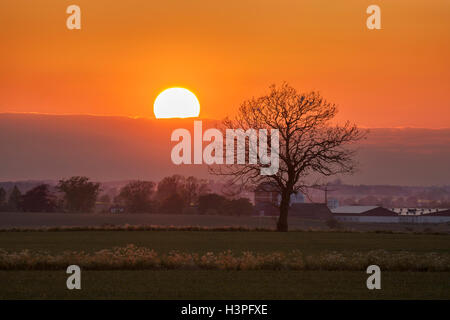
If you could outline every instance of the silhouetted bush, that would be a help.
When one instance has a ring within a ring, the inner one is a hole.
[[[210,193],[199,197],[199,205],[198,210],[199,214],[218,215],[251,215],[253,212],[253,206],[249,200],[250,199],[244,198],[234,199],[230,200],[223,196],[214,193]]]
[[[6,211],[7,207],[6,194],[6,190],[5,192],[4,188],[0,187],[0,211]]]
[[[12,190],[8,199],[7,208],[8,211],[16,212],[22,210],[22,195],[20,191],[17,187],[18,186],[14,186],[13,190]]]
[[[199,204],[198,208],[199,214],[212,214],[212,211],[216,212],[216,214],[224,214],[225,212],[226,207],[227,203],[227,199],[223,196],[214,193],[210,193],[210,194],[203,195],[199,197]]]
[[[23,211],[28,212],[54,212],[56,208],[56,199],[54,195],[49,191],[49,185],[43,184],[32,189],[23,195],[22,199],[22,203],[21,203]]]
[[[184,199],[178,194],[176,193],[169,196],[160,203],[159,211],[162,213],[173,214],[181,214],[186,205]]]

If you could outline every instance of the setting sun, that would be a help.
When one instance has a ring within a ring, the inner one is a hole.
[[[200,110],[200,105],[198,100],[196,96],[190,91],[184,88],[169,88],[160,93],[155,100],[154,105],[154,113],[157,118],[179,118],[198,117]]]

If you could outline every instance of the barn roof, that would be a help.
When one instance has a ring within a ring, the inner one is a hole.
[[[292,203],[290,210],[290,215],[292,216],[308,218],[315,219],[328,219],[332,217],[331,211],[329,209],[326,204],[316,203]]]
[[[377,208],[379,206],[340,206],[342,207],[338,207],[331,210],[334,213],[350,213],[357,214],[364,213],[370,210]]]
[[[339,207],[332,210],[333,214],[340,215],[366,216],[398,216],[398,214],[392,211],[382,207],[378,206],[342,206],[344,207]]]

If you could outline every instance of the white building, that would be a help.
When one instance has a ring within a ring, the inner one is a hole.
[[[423,214],[404,214],[398,211],[397,212],[378,206],[343,206],[331,210],[335,219],[341,221],[367,223],[443,223],[450,222],[450,210],[437,211],[429,211],[429,213]]]
[[[390,210],[397,213],[397,214],[404,215],[422,215],[436,213],[442,212],[447,210],[449,209],[433,208],[390,208]]]

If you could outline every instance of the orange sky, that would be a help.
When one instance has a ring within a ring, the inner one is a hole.
[[[157,93],[168,87],[181,86],[192,90],[200,100],[202,117],[219,118],[234,112],[243,99],[266,92],[268,85],[286,80],[300,90],[320,90],[323,95],[340,106],[339,119],[348,119],[362,126],[375,127],[409,126],[438,128],[450,126],[450,1],[446,0],[383,0],[327,0],[233,0],[223,1],[201,0],[176,0],[156,1],[134,0],[119,1],[101,0],[1,0],[0,5],[0,112],[20,112],[104,114],[153,117],[152,105]],[[69,4],[78,4],[82,11],[82,31],[70,31],[65,28],[66,9]],[[381,8],[383,30],[369,31],[365,27],[366,9],[369,4],[378,4]]]

